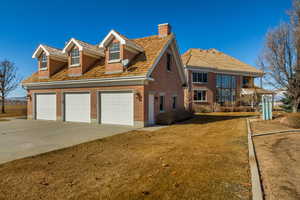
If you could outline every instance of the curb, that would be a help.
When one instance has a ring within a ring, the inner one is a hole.
[[[255,200],[261,200],[265,199],[263,197],[262,186],[261,184],[259,172],[257,160],[256,156],[253,142],[252,137],[252,135],[250,127],[249,119],[247,117],[246,121],[247,123],[248,139],[248,143],[249,157],[249,161],[251,176],[252,194],[252,199]]]

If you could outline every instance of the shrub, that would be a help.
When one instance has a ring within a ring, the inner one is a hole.
[[[193,111],[195,112],[206,113],[212,112],[212,110],[211,106],[199,105],[195,104],[193,107]]]
[[[290,113],[285,116],[287,117],[285,117],[281,120],[281,124],[282,123],[290,127],[295,128],[300,128],[300,113]]]
[[[193,115],[192,113],[182,109],[182,110],[173,111],[161,113],[157,115],[156,119],[156,123],[162,125],[169,125],[174,123],[177,122],[183,121],[189,119],[193,117]]]

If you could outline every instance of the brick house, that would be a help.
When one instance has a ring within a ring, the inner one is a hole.
[[[160,113],[184,108],[184,92],[183,88],[186,84],[184,71],[175,37],[171,32],[170,24],[159,24],[158,29],[158,35],[134,39],[129,39],[112,29],[98,45],[94,45],[72,38],[62,50],[44,45],[40,45],[32,56],[38,60],[38,71],[22,82],[28,93],[28,119],[57,120],[77,122],[91,122],[103,124],[117,124],[141,127],[154,124],[156,116]]]
[[[254,79],[263,76],[263,72],[230,56],[215,49],[204,50],[191,48],[182,55],[182,61],[184,65],[188,87],[185,91],[185,108],[197,110],[202,109],[215,110],[216,106],[237,105],[240,97],[243,93],[244,89],[251,90],[257,88],[254,84]]]

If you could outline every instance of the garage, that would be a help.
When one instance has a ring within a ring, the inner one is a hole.
[[[91,122],[90,112],[91,112],[90,98],[90,94],[88,93],[65,93],[65,121],[74,122]]]
[[[36,119],[41,120],[56,120],[56,94],[36,94]]]
[[[99,95],[101,96],[100,101],[101,106],[100,109],[101,117],[100,115],[101,120],[100,120],[102,124],[109,124],[128,125],[133,126],[134,124],[134,103],[133,92],[103,92]]]

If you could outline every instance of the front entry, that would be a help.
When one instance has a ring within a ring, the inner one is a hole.
[[[154,113],[154,96],[153,94],[149,94],[148,105],[148,125],[151,125],[155,124]]]

